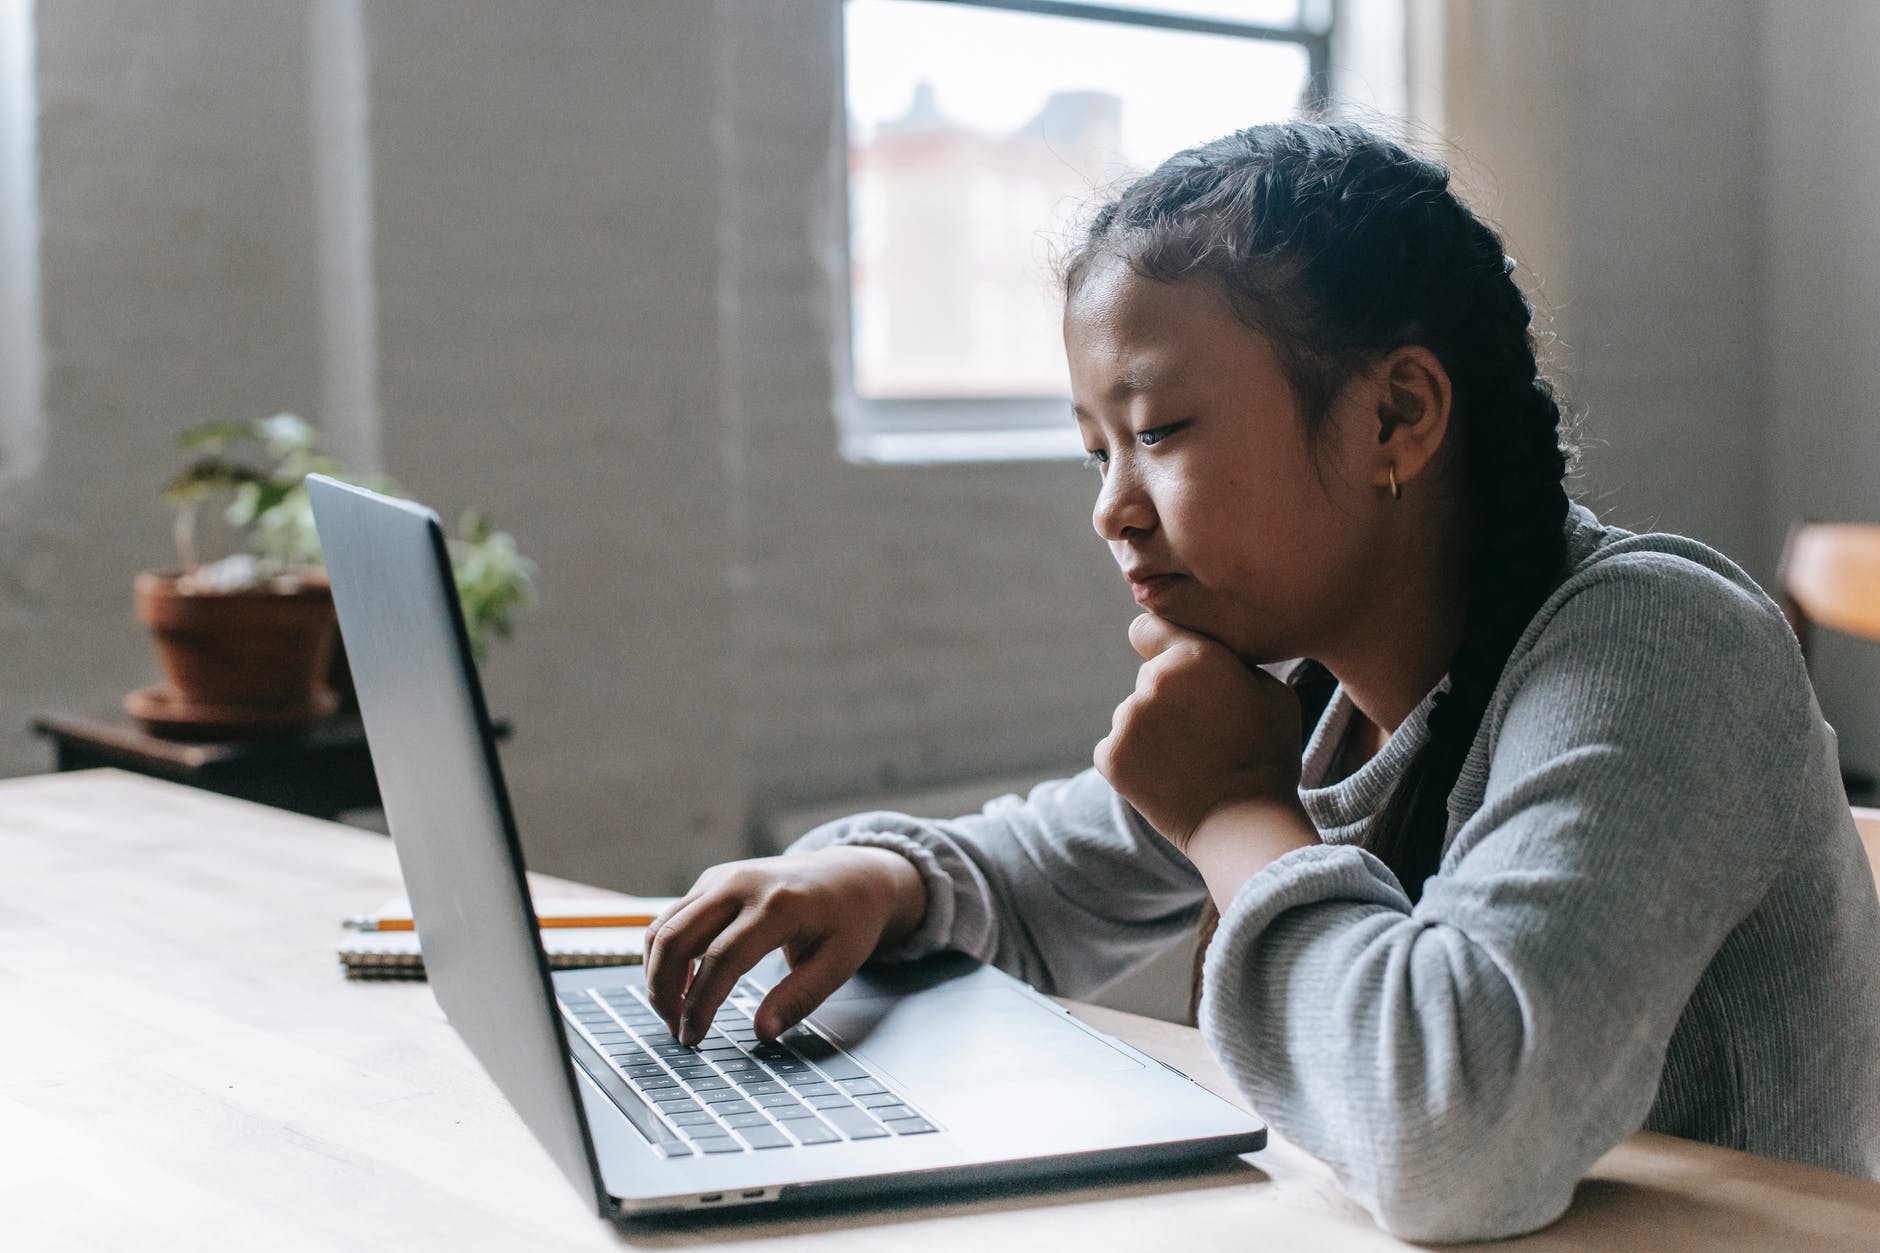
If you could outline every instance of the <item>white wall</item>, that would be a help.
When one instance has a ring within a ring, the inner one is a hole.
[[[319,417],[321,400],[376,375],[376,411],[350,422],[351,442],[444,512],[486,505],[542,565],[543,605],[488,667],[492,701],[518,728],[504,758],[532,856],[540,866],[652,891],[679,887],[705,864],[741,854],[767,814],[821,799],[991,775],[1049,774],[1085,759],[1135,666],[1123,632],[1133,610],[1088,522],[1087,474],[1065,463],[892,470],[839,464],[830,405],[830,161],[838,45],[835,7],[728,4],[385,0],[362,7],[369,98],[363,119],[335,118],[330,81],[337,5],[325,0],[128,3],[46,0],[39,38],[49,461],[0,505],[0,661],[14,734],[0,740],[0,772],[43,770],[46,751],[22,732],[35,710],[112,707],[126,689],[154,680],[154,657],[129,611],[130,575],[166,559],[166,521],[154,502],[179,426],[293,409]],[[369,237],[351,236],[343,197],[316,195],[315,171],[343,168],[349,126],[369,148]],[[373,283],[371,369],[335,359],[362,341],[333,310],[362,258]]]
[[[737,854],[768,815],[847,795],[1049,770],[1084,759],[1135,668],[1122,632],[1133,611],[1088,523],[1087,473],[1067,463],[859,468],[836,460],[830,402],[831,138],[837,115],[838,24],[834,3],[382,0],[364,6],[368,233],[347,246],[372,280],[371,368],[335,374],[333,200],[316,194],[315,101],[314,13],[334,0],[41,0],[38,57],[45,462],[38,475],[0,488],[0,687],[7,695],[0,773],[43,770],[48,757],[22,728],[39,709],[109,706],[156,671],[129,604],[130,575],[166,558],[165,519],[153,500],[181,425],[295,409],[319,417],[322,398],[376,377],[376,411],[360,421],[390,470],[445,511],[487,505],[543,565],[544,605],[489,667],[493,703],[518,726],[505,758],[533,856],[545,867],[642,889],[676,888],[703,864]],[[1854,3],[1767,7],[1740,0],[1514,5],[1454,0],[1446,58],[1459,83],[1449,122],[1497,187],[1490,204],[1554,311],[1591,436],[1588,494],[1616,520],[1685,529],[1768,575],[1784,520],[1796,510],[1864,516],[1875,502],[1865,333],[1880,297],[1873,256],[1874,17]],[[1853,702],[1823,693],[1851,748],[1874,749]]]
[[[25,732],[30,717],[41,710],[113,707],[126,691],[156,679],[154,653],[132,615],[129,578],[137,569],[171,562],[167,521],[155,495],[171,468],[173,432],[196,421],[310,407],[317,393],[320,363],[300,5],[249,0],[47,0],[37,6],[39,269],[44,361],[38,422],[42,460],[31,475],[0,479],[0,691],[5,693],[0,773],[47,769],[48,751]]]
[[[1768,245],[1765,318],[1768,370],[1768,423],[1759,453],[1769,468],[1772,538],[1796,518],[1880,522],[1880,73],[1880,8],[1860,0],[1803,0],[1767,6],[1763,15],[1766,98],[1762,176]],[[1843,758],[1871,774],[1880,774],[1880,646],[1819,633],[1813,672],[1824,713],[1840,734]]]
[[[1539,5],[1457,0],[1448,7],[1446,124],[1476,199],[1507,232],[1522,275],[1560,339],[1551,349],[1586,446],[1577,494],[1615,525],[1683,532],[1718,547],[1762,578],[1773,570],[1762,432],[1765,426],[1762,290],[1765,249],[1760,148],[1762,61],[1757,5],[1747,0],[1666,0],[1646,8],[1616,0]]]

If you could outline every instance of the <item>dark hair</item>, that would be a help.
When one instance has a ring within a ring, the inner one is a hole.
[[[1316,449],[1337,393],[1358,369],[1399,347],[1417,343],[1436,354],[1454,390],[1448,445],[1465,507],[1475,514],[1464,633],[1429,719],[1430,738],[1398,785],[1370,844],[1415,901],[1438,865],[1448,826],[1447,801],[1514,642],[1565,572],[1566,462],[1555,392],[1537,366],[1531,306],[1515,283],[1500,237],[1453,193],[1448,169],[1360,126],[1334,123],[1294,122],[1253,127],[1177,154],[1103,206],[1062,264],[1065,292],[1073,295],[1097,258],[1114,256],[1143,277],[1170,282],[1203,275],[1218,281],[1240,320],[1269,338],[1297,395],[1308,444]],[[1326,672],[1312,662],[1300,672],[1309,681]]]

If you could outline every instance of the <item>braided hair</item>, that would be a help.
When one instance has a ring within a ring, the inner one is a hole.
[[[1560,406],[1536,359],[1531,306],[1515,282],[1499,236],[1454,194],[1446,167],[1359,126],[1322,121],[1255,126],[1177,154],[1103,206],[1062,263],[1065,293],[1074,294],[1098,258],[1117,258],[1142,277],[1170,283],[1197,275],[1215,278],[1241,321],[1270,340],[1297,398],[1308,447],[1318,448],[1338,392],[1360,369],[1402,345],[1422,345],[1440,360],[1454,387],[1449,434],[1472,534],[1463,635],[1429,717],[1429,739],[1409,766],[1367,842],[1415,901],[1438,865],[1448,831],[1448,800],[1509,654],[1523,629],[1565,573],[1566,469]],[[1327,671],[1312,661],[1294,671],[1296,680],[1321,684]]]

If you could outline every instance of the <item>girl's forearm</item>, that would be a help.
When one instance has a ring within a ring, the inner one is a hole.
[[[1217,809],[1201,822],[1183,850],[1201,873],[1217,908],[1225,914],[1244,882],[1287,852],[1321,843],[1318,832],[1297,801],[1261,800],[1240,802]]]

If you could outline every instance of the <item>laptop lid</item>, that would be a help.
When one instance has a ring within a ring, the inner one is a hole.
[[[312,474],[307,485],[385,811],[423,948],[426,972],[436,999],[452,1025],[571,1183],[606,1217],[613,1205],[602,1184],[525,879],[519,842],[461,612],[442,526],[433,510]]]

